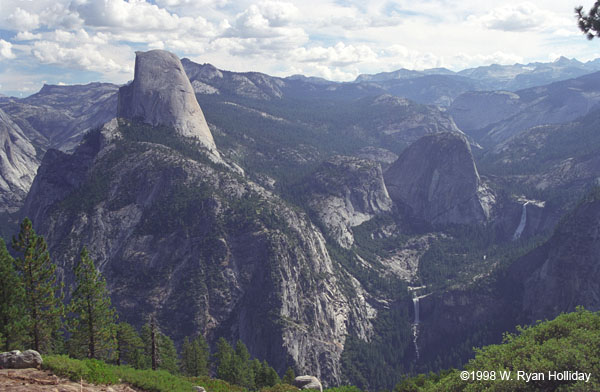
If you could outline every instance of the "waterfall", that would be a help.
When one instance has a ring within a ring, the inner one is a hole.
[[[419,319],[419,298],[420,297],[416,296],[414,297],[413,298],[414,316],[414,324],[419,324],[420,320]]]
[[[526,224],[527,214],[527,204],[530,202],[525,202],[523,205],[521,219],[518,226],[515,231],[513,235],[513,240],[517,240],[521,235],[524,229]]]
[[[420,355],[419,350],[417,339],[418,339],[419,327],[420,320],[419,319],[419,297],[415,295],[413,298],[414,316],[414,321],[412,325],[413,338],[413,342],[415,347],[416,357],[418,361]]]

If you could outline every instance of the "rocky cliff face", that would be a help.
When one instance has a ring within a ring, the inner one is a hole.
[[[307,180],[305,196],[311,209],[315,212],[322,223],[327,229],[329,235],[343,247],[350,248],[354,241],[351,228],[371,219],[376,215],[391,210],[392,203],[384,183],[380,163],[353,157],[335,156],[322,164]]]
[[[123,118],[139,120],[152,126],[163,125],[171,127],[181,136],[195,138],[215,156],[219,156],[211,133],[205,120],[204,115],[195,97],[194,90],[178,57],[169,52],[158,50],[153,50],[146,52],[136,52],[135,74],[133,82],[119,90],[118,116]]]
[[[73,155],[49,151],[29,195],[24,213],[34,218],[39,232],[44,234],[67,282],[80,249],[86,245],[108,282],[114,304],[126,320],[139,326],[150,313],[155,313],[161,325],[178,340],[198,332],[205,333],[211,341],[219,336],[244,340],[253,356],[266,359],[280,371],[293,364],[302,372],[317,375],[330,382],[340,382],[340,358],[347,333],[369,340],[375,311],[367,302],[368,296],[359,283],[330,259],[322,234],[303,214],[286,207],[283,201],[259,186],[242,178],[221,165],[213,163],[195,149],[181,151],[168,145],[182,139],[175,135],[168,139],[157,129],[156,139],[139,140],[139,134],[151,135],[153,131],[145,125],[120,120],[89,136]]]
[[[433,224],[446,224],[450,223],[473,224],[483,223],[489,218],[494,196],[482,184],[472,156],[470,147],[464,135],[446,132],[424,136],[406,149],[384,175],[386,185],[393,201],[406,208],[409,215]]]
[[[19,209],[23,200],[27,194],[35,176],[39,163],[35,149],[31,143],[21,130],[4,111],[0,110],[0,212],[14,212]]]

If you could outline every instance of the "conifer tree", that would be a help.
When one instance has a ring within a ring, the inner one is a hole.
[[[14,269],[14,261],[8,252],[4,240],[0,237],[0,335],[4,336],[0,347],[0,351],[9,351],[19,345],[19,340],[23,333],[23,325],[25,314],[23,299],[23,283],[21,278]]]
[[[235,350],[234,369],[234,383],[249,389],[254,389],[254,375],[250,358],[250,355],[245,344],[239,339],[236,344]]]
[[[282,380],[282,382],[286,384],[293,385],[296,376],[295,373],[294,369],[292,367],[288,367],[286,371]]]
[[[224,380],[224,381],[233,382],[234,378],[234,370],[235,352],[230,344],[222,337],[217,341],[217,349],[215,353],[216,367],[217,378]]]
[[[181,361],[183,375],[198,377],[199,376],[208,376],[208,364],[210,354],[208,344],[201,334],[191,340],[187,336],[184,340],[182,348],[182,363]]]
[[[151,315],[148,323],[143,326],[141,335],[144,346],[144,351],[146,355],[146,359],[143,368],[151,368],[154,370],[166,370],[174,374],[178,373],[179,368],[177,351],[171,338],[161,333],[154,315]]]
[[[159,353],[160,363],[158,368],[162,370],[166,370],[172,374],[179,374],[178,354],[175,347],[173,340],[168,336],[161,333],[158,337],[158,347]]]
[[[69,312],[69,329],[71,336],[69,343],[70,353],[75,356],[97,359],[109,359],[116,348],[116,313],[112,307],[110,298],[106,290],[106,281],[97,270],[85,247],[80,252],[80,259],[74,269],[76,285],[68,308]]]
[[[62,284],[57,284],[56,266],[51,262],[46,243],[43,237],[37,235],[33,229],[31,220],[25,218],[21,224],[18,236],[13,238],[12,247],[19,255],[15,260],[15,268],[22,278],[24,293],[24,303],[26,315],[23,325],[25,332],[26,344],[37,351],[48,352],[52,350],[53,337],[60,328],[61,320],[64,310],[62,303]]]
[[[265,360],[262,364],[261,371],[261,379],[264,383],[264,386],[268,387],[273,386],[277,384],[281,381],[275,369],[270,366]]]
[[[116,339],[117,343],[116,352],[116,361],[117,365],[129,365],[135,368],[143,368],[145,363],[149,362],[144,353],[144,344],[141,338],[133,326],[124,322],[122,322],[117,325],[116,332]]]

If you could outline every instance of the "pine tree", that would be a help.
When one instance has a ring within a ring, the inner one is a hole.
[[[250,355],[244,343],[239,339],[236,344],[235,350],[234,369],[234,377],[235,381],[232,381],[236,384],[244,387],[251,390],[255,388],[254,381],[254,375],[250,358]]]
[[[116,353],[116,359],[117,365],[129,365],[135,368],[143,368],[145,363],[149,362],[144,353],[144,343],[134,327],[127,323],[122,322],[117,325],[116,334],[116,340],[117,344]]]
[[[18,346],[20,337],[23,336],[23,324],[25,315],[24,300],[23,283],[21,278],[14,269],[14,261],[8,252],[4,240],[0,237],[0,335],[4,336],[1,346],[3,351],[9,351]]]
[[[186,337],[182,347],[182,363],[181,361],[183,375],[198,377],[199,376],[208,376],[209,347],[206,341],[202,335],[199,335],[192,340]]]
[[[160,362],[158,368],[162,370],[166,370],[173,374],[179,374],[178,354],[172,339],[168,336],[163,334],[159,334],[158,339],[158,346]]]
[[[56,267],[51,261],[44,238],[36,234],[29,219],[25,218],[20,227],[20,231],[17,237],[13,237],[12,248],[21,255],[15,259],[15,268],[23,279],[24,297],[24,303],[27,315],[23,325],[26,334],[25,338],[28,345],[37,351],[47,352],[52,350],[53,337],[60,328],[61,320],[64,310],[62,303],[62,285],[57,284]]]
[[[273,386],[281,382],[278,374],[265,360],[262,364],[261,371],[261,378],[264,383],[264,386],[268,387]]]
[[[116,315],[106,289],[106,282],[96,268],[85,247],[81,251],[79,263],[74,268],[76,286],[68,308],[69,312],[69,331],[71,335],[69,342],[69,350],[72,355],[78,357],[86,357],[96,359],[110,359],[116,347],[115,335],[116,331]]]
[[[215,354],[217,378],[224,380],[224,381],[233,382],[234,378],[234,370],[235,352],[230,344],[222,337],[217,341],[217,349]]]
[[[259,390],[267,386],[264,372],[262,370],[262,363],[256,358],[251,361],[251,365],[254,376],[254,382],[255,388]]]
[[[286,384],[293,385],[294,381],[295,381],[296,375],[294,370],[292,367],[288,367],[286,371],[282,380],[282,382]]]
[[[166,370],[174,374],[178,373],[179,368],[177,351],[171,338],[161,333],[154,315],[151,315],[148,324],[143,326],[141,335],[144,346],[145,359],[142,368],[152,368],[152,370]]]

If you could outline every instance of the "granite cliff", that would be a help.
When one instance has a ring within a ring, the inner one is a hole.
[[[178,57],[169,52],[161,50],[154,50],[146,52],[136,52],[135,73],[134,80],[129,85],[122,87],[119,92],[118,117],[138,120],[154,126],[161,125],[173,127],[180,136],[195,138],[215,156],[219,156],[210,130],[195,96],[194,90]]]
[[[18,125],[14,123],[6,113],[0,109],[0,153],[0,212],[15,212],[20,208],[22,201],[26,196],[35,176],[39,163],[35,149]]]
[[[371,219],[378,214],[391,211],[392,203],[384,183],[380,164],[373,161],[353,157],[335,156],[325,162],[306,180],[303,194],[309,206],[317,215],[319,220],[326,228],[327,233],[343,247],[350,248],[354,241],[351,228]]]
[[[398,159],[384,174],[385,182],[392,200],[407,211],[410,216],[435,225],[452,223],[469,224],[483,224],[489,219],[494,197],[482,182],[475,165],[469,144],[463,134],[446,132],[427,135],[416,141],[401,154]]]

